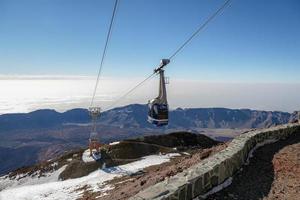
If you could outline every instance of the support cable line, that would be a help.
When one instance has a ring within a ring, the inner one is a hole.
[[[92,107],[94,102],[95,97],[97,90],[101,75],[104,62],[105,57],[106,55],[107,49],[112,32],[112,29],[115,17],[117,11],[118,1],[120,0],[115,0],[115,2],[112,15],[111,18],[108,31],[107,33],[106,40],[103,51],[102,55],[99,69],[96,82],[93,93],[90,106]]]
[[[232,0],[227,0],[221,7],[208,18],[207,19],[191,36],[172,54],[169,58],[169,60],[172,60],[186,45],[191,42],[192,39],[199,34],[199,32],[203,30],[219,13],[226,8],[226,7],[230,2]]]
[[[92,128],[90,133],[89,142],[89,147],[90,155],[93,159],[97,161],[101,159],[101,144],[98,139],[99,139],[97,131],[97,120],[100,115],[101,111],[101,107],[93,107],[94,101],[96,95],[97,89],[100,79],[104,62],[109,42],[112,33],[112,29],[115,17],[117,11],[118,1],[120,0],[115,0],[112,16],[111,17],[109,26],[104,47],[102,54],[99,70],[97,76],[95,87],[93,93],[89,110],[89,113],[91,117],[92,121]]]
[[[142,81],[135,86],[129,90],[123,95],[120,97],[115,101],[114,102],[114,103],[107,107],[104,111],[108,110],[112,108],[123,99],[126,97],[138,88],[144,84],[144,83],[153,78],[156,73],[153,73],[150,75]]]
[[[124,99],[130,94],[150,79],[154,77],[154,75],[159,74],[163,69],[170,61],[174,59],[174,58],[179,52],[183,50],[185,46],[189,44],[192,40],[194,38],[214,19],[217,16],[226,8],[231,1],[232,0],[226,0],[222,6],[215,11],[211,16],[209,16],[205,22],[199,26],[199,28],[186,40],[184,42],[179,48],[175,50],[173,54],[172,53],[168,59],[164,59],[161,61],[166,60],[168,60],[169,61],[165,64],[160,64],[160,66],[154,70],[154,72],[145,79],[132,88],[130,90],[120,97],[113,103],[104,110],[106,110],[110,109],[122,100]]]

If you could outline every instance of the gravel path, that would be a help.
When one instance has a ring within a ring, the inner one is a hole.
[[[256,200],[260,199],[267,200],[296,200],[300,199],[300,133],[295,136],[291,137],[286,140],[264,146],[256,150],[249,165],[243,167],[243,169],[236,174],[231,185],[227,188],[207,198],[210,200],[232,199],[245,200]]]

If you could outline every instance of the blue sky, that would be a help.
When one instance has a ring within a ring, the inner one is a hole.
[[[183,79],[218,81],[277,82],[300,82],[300,0],[233,0],[228,8],[219,16],[172,61],[167,70],[168,76]],[[105,36],[114,1],[110,0],[91,0],[87,1],[71,0],[0,0],[0,74],[53,75],[96,75],[100,61],[100,56],[105,40]],[[169,56],[205,19],[225,1],[216,0],[120,0],[116,21],[104,68],[104,76],[121,77],[142,77],[150,74],[161,58]]]

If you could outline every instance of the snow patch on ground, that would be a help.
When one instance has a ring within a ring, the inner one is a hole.
[[[117,142],[112,142],[108,144],[110,145],[115,145],[120,143],[120,141],[115,141]]]
[[[203,195],[200,195],[200,198],[198,197],[193,200],[196,200],[205,199],[210,195],[211,195],[222,190],[230,185],[231,185],[233,179],[234,178],[230,177],[227,179],[221,184],[213,188],[209,191]]]
[[[0,192],[0,200],[60,200],[62,199],[67,200],[71,200],[79,198],[82,196],[82,192],[81,188],[88,186],[89,191],[98,192],[102,192],[103,195],[105,195],[105,191],[112,189],[113,186],[105,185],[104,182],[111,180],[116,177],[119,177],[136,173],[147,167],[160,164],[169,161],[172,157],[181,155],[177,153],[171,153],[173,154],[159,155],[152,155],[141,158],[141,160],[130,163],[123,165],[113,167],[104,169],[99,169],[86,176],[79,178],[62,181],[58,181],[47,183],[42,183],[38,185],[27,185],[20,187],[16,187],[12,186],[11,188],[4,190]],[[1,183],[2,186],[2,180]]]
[[[58,162],[55,162],[50,165],[50,166],[54,168],[58,166]]]
[[[82,155],[82,158],[83,162],[87,163],[90,162],[94,162],[95,161],[91,155],[90,157],[90,153],[89,149],[88,149],[84,151]]]
[[[64,123],[61,125],[66,126],[83,126],[81,127],[91,126],[91,123]]]

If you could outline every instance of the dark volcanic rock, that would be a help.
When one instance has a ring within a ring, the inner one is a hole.
[[[59,179],[63,180],[85,176],[94,171],[100,167],[100,164],[96,162],[86,163],[80,160],[73,160],[72,162],[67,165],[66,169],[59,175]]]
[[[158,145],[155,143],[149,143],[137,140],[130,140],[126,141],[123,141],[116,145],[110,146],[108,154],[113,158],[116,159],[134,159],[153,154],[158,154],[159,152],[166,153],[171,151],[173,150],[169,148],[165,148],[168,146],[162,145]]]
[[[142,142],[150,144],[154,144],[158,145],[172,148],[177,147],[175,148],[183,147],[187,147],[191,148],[192,147],[205,148],[209,148],[219,143],[219,142],[216,141],[204,135],[200,134],[195,134],[187,132],[174,132],[176,133],[172,133],[163,135],[157,135],[141,137],[142,138],[127,140],[129,141],[133,141]]]

